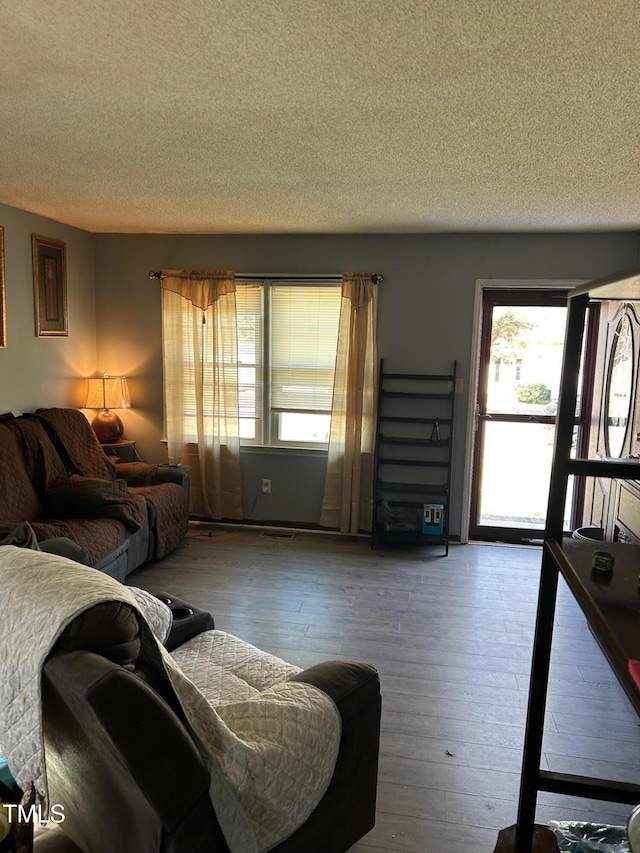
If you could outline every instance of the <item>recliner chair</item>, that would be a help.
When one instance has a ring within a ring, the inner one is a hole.
[[[208,770],[192,739],[170,681],[145,667],[140,651],[138,614],[124,602],[108,601],[86,610],[65,629],[45,665],[42,684],[43,728],[50,802],[65,805],[64,831],[87,853],[229,853],[210,798]],[[332,661],[305,669],[293,678],[319,687],[335,701],[343,724],[340,748],[330,785],[312,814],[295,832],[271,850],[275,853],[343,853],[374,826],[381,704],[378,675],[374,668],[364,663]]]

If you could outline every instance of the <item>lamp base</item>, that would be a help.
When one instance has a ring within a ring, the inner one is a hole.
[[[94,418],[91,424],[95,434],[101,443],[111,443],[119,440],[123,437],[124,427],[122,421],[113,411],[106,409],[97,414]]]

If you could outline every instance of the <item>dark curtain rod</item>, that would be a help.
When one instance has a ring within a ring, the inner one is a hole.
[[[314,275],[296,275],[292,274],[274,275],[243,274],[239,273],[234,276],[239,279],[260,281],[267,280],[284,280],[289,279],[311,281],[334,280],[341,281],[343,276],[333,274],[324,276]],[[149,271],[149,279],[161,280],[164,277],[161,271]],[[371,274],[371,281],[375,284],[380,284],[383,280],[383,276],[379,274]],[[185,274],[181,276],[179,275],[174,277],[182,277],[189,278],[194,276]],[[194,277],[198,277],[197,273]]]

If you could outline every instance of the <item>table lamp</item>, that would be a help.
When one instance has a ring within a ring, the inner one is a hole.
[[[87,379],[87,391],[85,408],[103,409],[96,414],[91,424],[95,434],[101,443],[114,443],[122,438],[124,429],[122,421],[112,409],[131,407],[126,377],[113,377],[105,374],[101,377]]]

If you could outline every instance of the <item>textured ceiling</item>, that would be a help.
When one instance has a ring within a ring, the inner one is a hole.
[[[139,232],[304,233],[637,229],[640,225],[640,4],[636,0],[275,0],[0,0],[0,201],[92,231]]]

